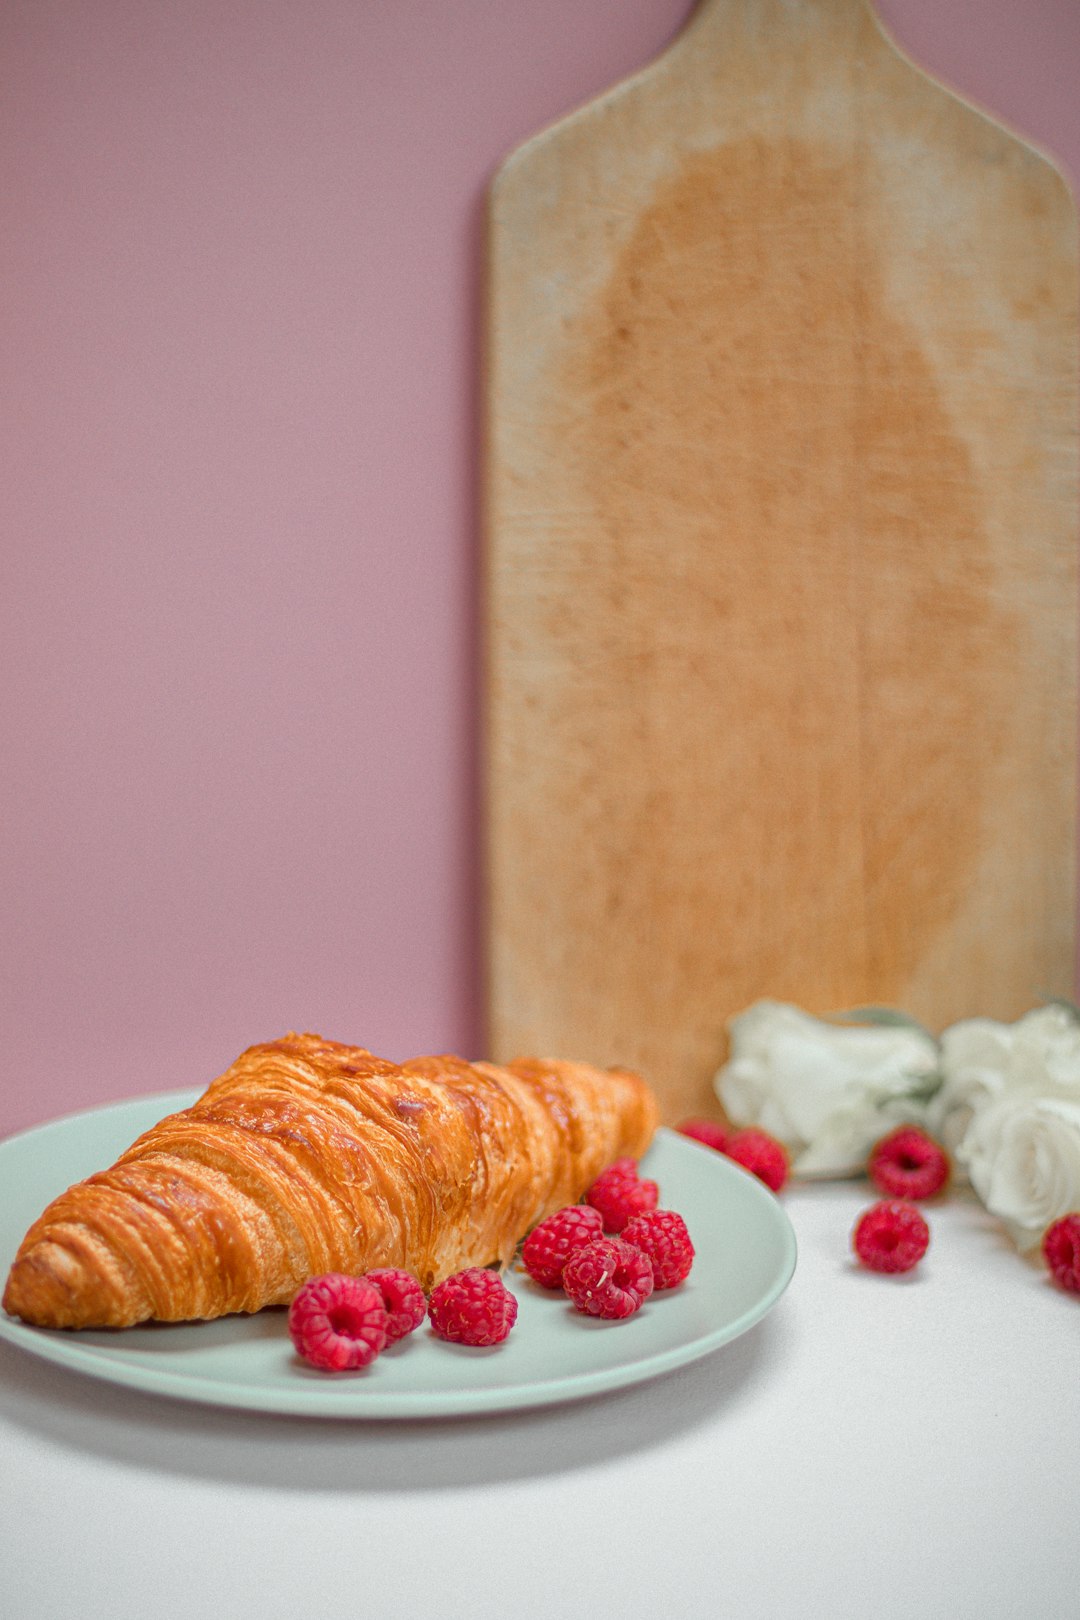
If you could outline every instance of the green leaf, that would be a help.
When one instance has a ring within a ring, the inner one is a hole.
[[[936,1037],[920,1022],[911,1015],[893,1008],[877,1006],[865,1006],[851,1009],[833,1015],[838,1021],[883,1027],[905,1028],[919,1033],[936,1043]]]
[[[1040,993],[1040,999],[1047,1005],[1060,1007],[1070,1014],[1080,1024],[1080,1006],[1067,998]]]
[[[907,1097],[918,1102],[927,1103],[934,1097],[941,1088],[944,1082],[944,1077],[940,1072],[936,1071],[924,1077],[914,1078],[911,1090],[907,1093]]]

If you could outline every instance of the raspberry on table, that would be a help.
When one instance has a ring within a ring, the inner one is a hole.
[[[379,1289],[388,1318],[387,1344],[395,1343],[413,1331],[424,1319],[427,1309],[425,1297],[419,1281],[409,1272],[396,1268],[378,1268],[365,1274],[364,1279]]]
[[[626,1159],[617,1161],[600,1175],[587,1190],[584,1196],[585,1202],[600,1213],[605,1231],[619,1233],[631,1217],[656,1208],[659,1200],[659,1188],[654,1181],[639,1178],[634,1161]]]
[[[507,1337],[517,1317],[518,1303],[495,1270],[468,1268],[449,1277],[435,1287],[429,1298],[428,1309],[432,1328],[436,1335],[448,1341],[473,1346],[490,1346],[501,1342]]]
[[[684,1219],[677,1212],[657,1209],[634,1217],[628,1222],[621,1235],[622,1240],[642,1250],[648,1257],[652,1265],[655,1289],[659,1291],[675,1287],[685,1279],[692,1267],[695,1251]]]
[[[561,1289],[563,1268],[573,1250],[602,1236],[603,1220],[599,1211],[589,1204],[564,1207],[539,1223],[526,1238],[522,1251],[522,1260],[530,1276],[544,1288]]]
[[[356,1370],[369,1366],[387,1343],[388,1317],[380,1290],[363,1278],[336,1273],[329,1273],[309,1279],[302,1285],[291,1303],[288,1314],[288,1330],[296,1351],[311,1364],[328,1371]]]
[[[730,1133],[724,1126],[708,1119],[692,1118],[685,1121],[677,1127],[679,1133],[723,1153],[725,1149]]]
[[[623,1319],[635,1313],[654,1290],[653,1266],[648,1256],[639,1248],[618,1238],[601,1238],[573,1252],[566,1264],[563,1274],[563,1287],[576,1309],[582,1313],[607,1319]]]
[[[1043,1254],[1055,1282],[1065,1290],[1080,1294],[1080,1213],[1072,1212],[1063,1216],[1051,1224],[1045,1232],[1042,1243]]]
[[[852,1232],[853,1247],[862,1264],[873,1271],[884,1273],[901,1273],[912,1269],[926,1253],[929,1242],[929,1229],[921,1214],[912,1204],[899,1200],[886,1200],[874,1204],[861,1215]]]
[[[750,1127],[734,1132],[728,1139],[723,1151],[730,1158],[751,1172],[774,1192],[779,1192],[787,1181],[790,1167],[787,1151],[779,1141],[758,1128]]]
[[[880,1140],[872,1149],[867,1164],[867,1172],[875,1187],[885,1196],[911,1200],[931,1197],[941,1191],[949,1180],[950,1162],[945,1150],[918,1127],[908,1125],[899,1127]]]

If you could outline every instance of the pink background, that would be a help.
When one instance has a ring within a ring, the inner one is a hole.
[[[483,188],[500,158],[531,133],[650,59],[690,14],[689,0],[31,0],[9,0],[0,13],[6,567],[0,610],[4,798],[0,819],[5,928],[0,1133],[94,1102],[211,1079],[245,1045],[298,1026],[366,1044],[389,1056],[480,1048],[475,586],[478,257]],[[1066,0],[880,0],[879,13],[910,55],[1080,172],[1080,4]]]

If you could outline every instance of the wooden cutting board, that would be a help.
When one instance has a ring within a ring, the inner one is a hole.
[[[488,1042],[497,1057],[537,1051],[637,1067],[658,1085],[669,1119],[707,1106],[729,1016],[763,995],[824,1012],[872,1002],[901,1006],[936,1028],[976,1012],[1013,1019],[1045,993],[1072,994],[1074,970],[1077,599],[1077,220],[1067,184],[1046,159],[915,69],[889,42],[863,0],[705,0],[673,46],[651,67],[526,144],[501,168],[491,192],[486,471]]]

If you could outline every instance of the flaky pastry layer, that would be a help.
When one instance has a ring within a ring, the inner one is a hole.
[[[199,1320],[288,1302],[308,1276],[397,1265],[415,1273],[426,1290],[462,1267],[509,1261],[522,1237],[547,1214],[577,1199],[615,1157],[642,1155],[657,1125],[657,1103],[643,1080],[624,1070],[601,1070],[579,1063],[522,1059],[503,1067],[445,1056],[418,1058],[401,1066],[313,1034],[290,1035],[249,1049],[188,1109],[167,1117],[141,1136],[111,1167],[70,1188],[51,1203],[25,1236],[7,1279],[3,1308],[28,1322],[52,1328],[126,1327],[145,1320]]]

